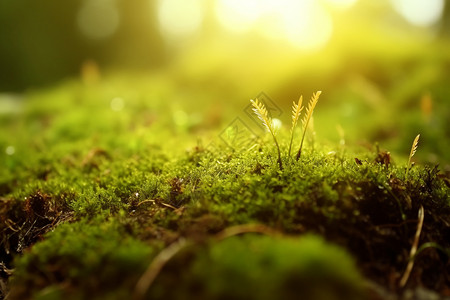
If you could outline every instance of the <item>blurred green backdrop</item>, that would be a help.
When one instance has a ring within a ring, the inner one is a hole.
[[[415,55],[430,53],[429,46],[447,37],[450,31],[450,10],[443,0],[423,1],[393,0],[389,1],[323,0],[281,1],[181,0],[71,0],[65,1],[49,0],[42,2],[18,0],[5,0],[0,2],[0,90],[6,91],[21,90],[31,86],[41,86],[71,76],[76,76],[85,60],[93,60],[103,69],[147,70],[170,66],[181,56],[186,59],[190,72],[197,73],[208,68],[226,68],[215,72],[233,71],[242,77],[249,74],[248,68],[266,70],[262,75],[270,74],[276,61],[276,70],[285,75],[287,66],[302,59],[310,63],[311,55],[319,53],[320,59],[306,65],[298,64],[299,70],[289,69],[290,77],[307,72],[314,72],[313,76],[329,75],[327,71],[336,70],[336,64],[345,64],[341,72],[349,73],[355,70],[383,82],[387,80],[382,68],[373,56],[381,53],[392,58],[384,63],[405,63],[410,69]],[[400,52],[404,54],[403,60],[398,61]]]
[[[216,125],[220,128],[245,107],[249,99],[264,91],[286,112],[290,109],[290,104],[302,94],[307,98],[316,90],[325,91],[317,117],[316,129],[319,137],[335,141],[340,139],[336,126],[343,128],[347,139],[383,142],[384,148],[406,152],[416,133],[422,133],[428,151],[422,159],[435,163],[442,159],[450,161],[448,153],[450,132],[448,98],[450,94],[450,6],[445,0],[382,0],[378,1],[338,0],[133,0],[50,0],[39,2],[20,0],[2,0],[0,6],[0,113],[13,98],[11,92],[21,93],[38,88],[51,87],[58,83],[80,78],[85,82],[104,80],[113,74],[121,77],[129,89],[139,93],[145,84],[150,91],[156,85],[170,86],[174,93],[172,102],[180,101],[189,115],[189,109],[196,108],[202,122],[210,115],[224,115]],[[141,85],[137,86],[133,78],[141,78]],[[289,116],[287,112],[283,120],[287,125]]]

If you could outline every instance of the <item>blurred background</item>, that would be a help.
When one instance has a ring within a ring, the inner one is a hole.
[[[414,64],[435,63],[449,55],[444,52],[437,56],[436,42],[449,37],[450,31],[450,9],[444,0],[394,0],[368,1],[346,0],[242,0],[75,0],[63,1],[51,0],[41,3],[19,0],[5,0],[0,3],[0,56],[1,74],[0,89],[4,91],[19,91],[30,87],[46,85],[70,76],[77,76],[83,64],[93,60],[101,69],[140,70],[153,70],[175,66],[192,79],[197,79],[206,73],[212,73],[231,82],[266,81],[276,84],[274,77],[288,85],[287,78],[293,80],[306,72],[311,81],[322,80],[354,73],[369,75],[380,83],[388,81],[383,71],[393,62],[410,71]]]
[[[165,85],[176,91],[182,109],[181,118],[196,118],[194,122],[220,127],[229,122],[234,111],[242,111],[249,99],[264,91],[285,113],[283,121],[288,125],[290,105],[302,94],[308,99],[314,90],[324,91],[316,116],[318,136],[337,141],[344,135],[349,139],[381,142],[387,148],[407,153],[415,136],[421,132],[425,150],[422,159],[431,163],[449,162],[450,112],[448,103],[450,94],[450,4],[444,0],[381,0],[377,1],[339,0],[90,0],[43,1],[1,0],[0,8],[0,113],[17,96],[32,90],[48,88],[67,81],[99,82],[110,76],[122,77],[129,89],[139,92],[142,87]],[[223,110],[229,112],[216,123],[207,120],[212,114],[220,115]]]

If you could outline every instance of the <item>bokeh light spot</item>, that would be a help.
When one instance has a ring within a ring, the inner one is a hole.
[[[110,103],[110,108],[114,111],[120,111],[124,108],[125,104],[123,99],[119,97],[116,97],[112,99]]]
[[[218,0],[215,7],[215,12],[217,17],[219,21],[227,30],[238,33],[247,31],[252,27],[254,22],[256,22],[265,11],[266,10],[265,3],[267,1],[255,0],[242,1],[238,0]]]
[[[15,147],[13,146],[8,146],[7,148],[6,146],[5,153],[8,155],[13,155],[15,152]]]
[[[283,9],[284,34],[289,42],[299,48],[308,49],[319,49],[326,45],[331,37],[333,29],[333,22],[329,13],[315,1],[310,1],[309,0],[296,2],[296,7],[288,8]]]
[[[276,131],[280,130],[282,126],[282,122],[281,120],[277,118],[273,118],[272,121],[273,128],[276,130],[274,131]]]
[[[230,31],[243,33],[253,31],[267,38],[278,40],[284,40],[301,49],[318,49],[325,45],[331,37],[333,27],[333,23],[330,15],[318,1],[310,0],[271,0],[249,1],[225,0],[217,0],[216,11],[217,18],[224,28]]]
[[[433,25],[439,21],[442,16],[444,8],[444,0],[391,0],[393,6],[396,11],[401,15],[410,23],[417,26],[429,26]]]
[[[104,39],[113,35],[116,31],[119,25],[119,13],[114,0],[89,0],[84,2],[77,16],[77,24],[81,32],[87,37],[93,39]]]
[[[200,0],[160,0],[158,8],[158,19],[161,31],[164,37],[170,39],[176,39],[189,36],[195,33],[200,27],[202,23],[204,13],[202,4]]]

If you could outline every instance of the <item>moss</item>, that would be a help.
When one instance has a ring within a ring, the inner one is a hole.
[[[270,280],[260,279],[263,284],[281,292],[289,277],[279,253],[291,257],[304,246],[296,237],[309,233],[320,235],[327,241],[346,249],[365,278],[400,293],[394,283],[404,270],[416,228],[417,212],[421,205],[425,209],[425,220],[420,242],[436,244],[445,251],[428,248],[420,253],[407,287],[425,286],[441,293],[450,285],[447,253],[450,248],[450,226],[446,217],[450,214],[449,174],[446,168],[416,164],[405,179],[406,159],[371,146],[364,148],[349,143],[344,146],[324,141],[304,147],[300,161],[281,155],[283,170],[277,165],[278,155],[269,136],[262,136],[240,151],[209,144],[211,132],[192,125],[173,122],[175,111],[183,110],[188,116],[194,112],[181,102],[172,107],[166,99],[184,99],[174,91],[149,91],[144,83],[135,94],[122,81],[109,79],[95,87],[85,87],[74,81],[46,91],[30,92],[21,113],[0,119],[12,134],[0,136],[0,147],[14,146],[16,152],[10,155],[0,150],[0,260],[3,264],[0,270],[0,279],[5,282],[11,279],[11,295],[56,298],[78,297],[125,298],[157,252],[182,236],[198,246],[187,257],[189,269],[196,274],[194,286],[205,280],[203,295],[219,295],[226,285],[224,281],[208,281],[212,271],[205,267],[214,262],[222,272],[230,272],[245,281],[251,276],[252,268],[260,270],[264,260],[273,261],[273,271],[280,276],[266,274]],[[251,237],[215,243],[210,239],[229,226],[248,223],[262,224],[293,238],[277,240]],[[283,154],[289,146],[289,130],[283,127],[277,135]],[[122,112],[110,110],[110,100],[115,97],[123,97],[125,105]],[[245,252],[245,244],[254,244],[266,249],[252,260],[252,252]],[[321,264],[336,266],[326,256],[341,255],[327,252],[318,246]],[[175,261],[164,277],[181,272],[184,267]],[[241,255],[248,258],[251,267],[240,271]],[[422,144],[426,144],[426,133],[423,138],[415,158],[420,158]],[[239,255],[225,255],[234,247]],[[323,244],[314,237],[311,243]],[[231,264],[220,265],[223,258]],[[318,109],[316,121],[321,118]],[[206,286],[217,287],[210,291]]]
[[[126,295],[159,247],[152,247],[127,235],[125,228],[115,220],[109,220],[102,218],[98,218],[91,222],[82,221],[60,225],[55,231],[48,234],[48,238],[32,247],[21,257],[16,260],[15,264],[16,270],[12,285],[12,292],[10,297],[14,299],[25,299],[31,296],[43,299],[50,297],[58,299],[100,299],[108,295],[108,299],[123,299]]]
[[[364,299],[363,292],[363,282],[350,256],[342,249],[336,246],[325,242],[322,238],[310,235],[299,238],[278,238],[248,235],[243,237],[234,237],[202,247],[186,250],[173,259],[151,288],[147,297],[154,299],[180,299],[187,297],[194,299],[312,299],[322,300],[343,299]]]

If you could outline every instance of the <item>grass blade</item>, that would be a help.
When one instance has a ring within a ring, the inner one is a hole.
[[[407,179],[409,170],[410,170],[411,166],[411,160],[412,158],[415,154],[417,150],[418,146],[419,138],[420,138],[420,134],[418,134],[414,140],[412,145],[410,153],[407,167],[405,175],[405,180]]]
[[[271,133],[273,132],[273,128],[271,119],[269,118],[267,110],[262,102],[261,102],[257,99],[253,100],[250,100],[253,106],[253,111],[262,122],[266,129]]]
[[[300,97],[297,104],[294,102],[293,101],[292,112],[292,120],[291,135],[288,153],[288,155],[290,158],[292,145],[293,139],[294,131],[301,113],[304,107],[302,106],[303,96],[300,96]]]
[[[303,119],[302,120],[302,127],[303,133],[300,146],[296,156],[296,160],[298,161],[301,155],[302,148],[306,132],[306,130],[313,114],[314,109],[318,101],[321,94],[321,91],[316,91],[318,92],[314,93],[311,99],[307,108],[306,109],[306,113]]]
[[[278,153],[278,163],[281,170],[283,169],[281,157],[281,154],[279,145],[275,135],[275,132],[272,120],[268,115],[267,109],[265,107],[263,103],[258,101],[258,99],[254,99],[256,100],[250,100],[253,106],[253,110],[254,112],[262,122],[263,124],[271,134],[275,142]]]

